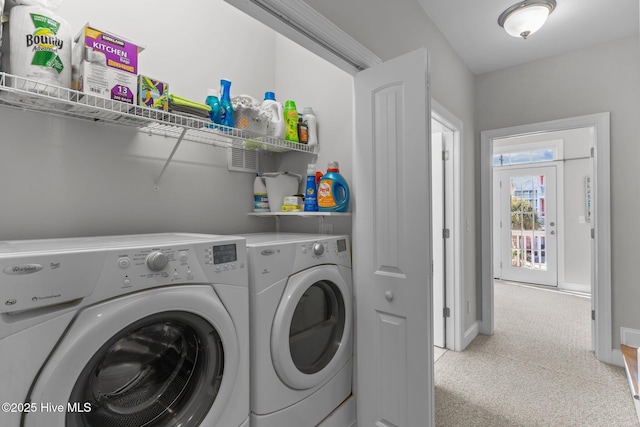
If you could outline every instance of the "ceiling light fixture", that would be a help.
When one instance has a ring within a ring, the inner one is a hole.
[[[510,7],[501,14],[498,19],[498,24],[505,29],[508,34],[515,37],[521,37],[525,39],[543,26],[548,16],[556,7],[556,0],[525,0]]]

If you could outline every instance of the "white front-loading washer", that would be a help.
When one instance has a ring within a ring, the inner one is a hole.
[[[351,259],[348,236],[337,236],[276,233],[244,234],[247,242],[249,269],[251,366],[251,427],[310,427],[318,425],[346,400],[352,392],[353,311]]]
[[[116,426],[247,427],[249,423],[249,333],[246,247],[243,237],[168,233],[140,235],[0,242],[0,400],[3,404],[0,425],[10,427],[97,427]]]

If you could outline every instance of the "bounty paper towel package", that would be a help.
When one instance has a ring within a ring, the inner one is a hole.
[[[3,58],[3,69],[9,73],[34,81],[62,87],[69,88],[71,83],[71,54],[72,50],[71,33],[69,25],[64,19],[48,9],[38,6],[27,6],[19,5],[11,9],[8,25],[7,37],[2,41],[9,47],[9,55],[5,54]],[[38,86],[33,82],[34,87]]]
[[[119,36],[99,30],[87,24],[78,34],[75,39],[76,43],[73,52],[73,81],[72,88],[90,94],[132,104],[136,104],[137,88],[138,55],[143,48]]]

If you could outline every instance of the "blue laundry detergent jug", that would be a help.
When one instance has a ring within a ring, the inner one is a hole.
[[[344,178],[339,172],[339,165],[337,161],[331,161],[328,166],[327,173],[323,175],[319,183],[318,188],[317,195],[318,211],[323,212],[347,212],[349,205],[349,188]]]

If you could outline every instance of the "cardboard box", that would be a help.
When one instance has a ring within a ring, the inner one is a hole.
[[[136,104],[137,89],[138,55],[144,48],[112,33],[108,33],[95,28],[88,24],[76,35],[72,58],[72,88],[86,93],[119,101],[132,104]]]
[[[169,97],[168,84],[146,76],[139,75],[138,80],[137,101],[138,105],[160,110],[167,111],[169,106],[168,97]]]

